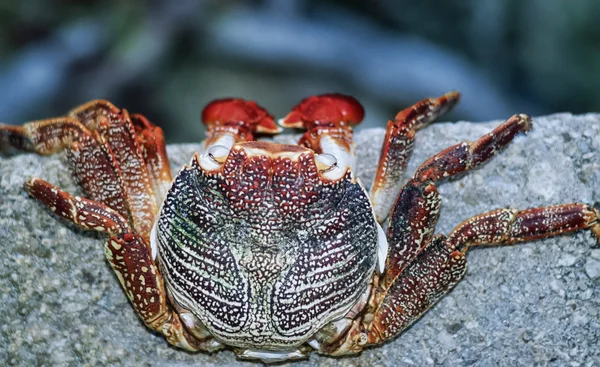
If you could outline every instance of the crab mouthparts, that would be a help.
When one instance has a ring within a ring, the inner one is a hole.
[[[264,156],[270,157],[274,159],[278,157],[286,157],[291,159],[297,161],[302,154],[310,154],[314,151],[297,145],[279,144],[270,142],[254,141],[239,143],[234,145],[233,149],[240,149],[244,151],[247,157]]]
[[[210,172],[218,171],[229,166],[237,166],[241,164],[247,164],[250,162],[265,162],[269,161],[273,162],[287,159],[293,162],[298,162],[303,159],[308,159],[312,161],[320,177],[327,180],[338,180],[344,177],[350,166],[344,157],[339,158],[335,155],[326,153],[318,154],[311,149],[295,145],[281,144],[269,142],[254,141],[239,143],[235,143],[230,139],[223,138],[199,152],[199,159],[200,165],[205,171]]]

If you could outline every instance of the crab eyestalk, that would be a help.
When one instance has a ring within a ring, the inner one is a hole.
[[[354,144],[352,140],[353,133],[351,127],[360,123],[364,117],[364,110],[362,106],[355,98],[339,94],[326,94],[310,97],[301,101],[288,115],[279,121],[280,125],[287,128],[297,128],[306,130],[298,144],[311,149],[317,153],[330,155],[336,158],[336,167],[330,171],[329,175],[335,178],[344,174],[348,168],[354,169],[356,164],[356,157]]]

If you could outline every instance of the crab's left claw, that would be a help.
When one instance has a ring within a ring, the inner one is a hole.
[[[253,101],[248,101],[241,99],[227,98],[213,101],[205,107],[202,113],[202,119],[209,129],[216,126],[228,127],[232,130],[238,131],[242,134],[247,133],[251,134],[255,133],[276,134],[281,132],[282,130],[275,122],[272,115],[265,109]],[[242,136],[242,140],[251,140]]]
[[[279,120],[280,125],[287,128],[305,128],[309,131],[312,126],[340,126],[349,125],[351,126],[359,124],[364,118],[364,107],[353,97],[340,94],[324,94],[317,96],[312,96],[303,100],[297,105],[292,110],[287,116]]]
[[[237,98],[226,98],[212,101],[202,110],[202,120],[207,127],[206,138],[203,142],[199,151],[201,166],[207,170],[218,169],[223,163],[233,145],[236,143],[254,140],[254,134],[258,133],[267,134],[277,134],[283,130],[275,122],[272,115],[264,108],[255,102]]]

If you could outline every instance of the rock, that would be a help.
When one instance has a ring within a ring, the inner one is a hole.
[[[564,288],[562,284],[559,280],[556,279],[552,279],[549,283],[550,288],[562,297],[566,296],[565,295],[565,291]]]
[[[559,266],[565,266],[569,267],[574,265],[578,260],[579,259],[575,256],[568,254],[564,254],[557,264]]]
[[[102,237],[94,233],[82,232],[57,219],[23,192],[22,184],[29,176],[41,177],[70,192],[79,193],[59,157],[39,157],[27,154],[0,159],[0,243],[4,252],[0,262],[0,359],[11,365],[139,365],[204,366],[257,365],[237,360],[232,352],[190,354],[168,346],[164,339],[148,331],[134,313],[104,257]],[[358,356],[341,359],[312,355],[308,361],[295,362],[294,366],[373,365],[405,366],[414,365],[462,365],[467,363],[479,366],[558,364],[600,365],[598,333],[600,301],[596,267],[598,252],[588,231],[517,246],[473,249],[468,256],[469,271],[464,280],[419,321],[397,339],[380,347],[369,349]],[[528,136],[520,136],[502,153],[480,169],[438,185],[443,201],[437,232],[446,233],[463,220],[476,214],[503,207],[525,208],[558,203],[585,202],[600,206],[600,114],[578,115],[560,114],[534,119],[534,128]],[[482,124],[465,123],[437,123],[418,133],[415,152],[407,172],[413,172],[419,163],[440,150],[463,140],[473,140],[499,125],[499,121]],[[371,183],[384,133],[383,129],[369,129],[356,135],[360,160],[358,175],[367,186]],[[175,170],[190,159],[198,144],[169,146],[169,153]],[[297,137],[281,136],[277,141],[291,141]],[[466,325],[447,332],[448,325]],[[571,353],[574,347],[587,353]]]
[[[585,264],[584,267],[586,272],[590,278],[595,280],[596,279],[600,278],[600,261],[592,259],[588,259]]]

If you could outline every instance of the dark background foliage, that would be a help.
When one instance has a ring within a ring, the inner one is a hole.
[[[280,117],[306,95],[335,91],[354,95],[366,105],[367,117],[364,126],[382,126],[396,111],[420,99],[455,89],[463,93],[462,104],[448,119],[486,120],[501,119],[519,111],[536,115],[565,111],[579,113],[600,110],[600,22],[600,2],[593,0],[495,0],[419,1],[397,0],[294,0],[216,1],[168,0],[134,1],[28,0],[0,2],[0,122],[16,123],[63,114],[74,106],[92,99],[104,98],[133,112],[141,112],[165,129],[168,141],[200,141],[203,131],[198,119],[202,106],[216,97],[235,96],[254,99]]]

